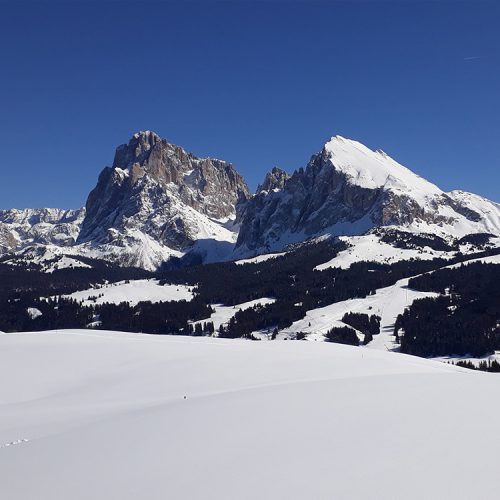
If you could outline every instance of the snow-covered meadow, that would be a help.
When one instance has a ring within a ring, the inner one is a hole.
[[[362,499],[496,499],[500,485],[496,462],[500,439],[497,428],[499,376],[464,370],[436,362],[393,353],[318,342],[267,342],[78,331],[0,334],[0,497],[11,500],[104,499],[300,499],[309,498]]]
[[[366,347],[389,350],[398,349],[393,334],[396,318],[400,314],[416,300],[421,298],[439,296],[435,293],[417,291],[407,287],[409,278],[405,278],[388,287],[377,290],[375,294],[362,298],[358,298],[334,303],[324,307],[307,311],[306,316],[301,320],[294,322],[291,326],[280,331],[279,338],[294,338],[300,332],[307,334],[306,339],[312,341],[319,340],[323,341],[327,331],[333,327],[346,326],[341,320],[345,313],[360,313],[380,316],[380,331]],[[364,335],[358,332],[358,337],[362,342]]]
[[[170,284],[160,285],[159,281],[154,279],[144,279],[115,282],[97,286],[88,290],[78,291],[63,297],[73,299],[77,301],[82,301],[84,305],[100,304],[107,303],[118,304],[122,302],[127,302],[132,306],[142,301],[148,301],[155,303],[165,301],[178,301],[183,300],[190,301],[193,297],[192,288],[184,285],[176,285]]]
[[[274,303],[276,299],[270,298],[262,298],[231,306],[225,306],[221,304],[213,304],[211,306],[214,310],[210,317],[202,320],[192,322],[193,326],[200,323],[202,325],[207,322],[213,322],[215,330],[218,330],[221,325],[226,325],[230,320],[238,311],[242,311],[259,305],[263,306]]]

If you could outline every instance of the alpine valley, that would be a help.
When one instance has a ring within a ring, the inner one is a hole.
[[[103,169],[83,208],[68,210],[50,208],[0,210],[0,330],[11,332],[74,328],[271,340],[322,340],[447,359],[490,370],[498,368],[495,351],[500,348],[500,204],[464,191],[445,192],[402,165],[381,150],[373,151],[356,141],[337,136],[331,138],[306,166],[290,175],[276,166],[267,174],[254,195],[232,164],[222,160],[198,157],[148,131],[135,133],[128,143],[117,147],[112,166]]]

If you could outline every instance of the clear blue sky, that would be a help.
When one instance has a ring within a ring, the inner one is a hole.
[[[0,32],[0,208],[53,206],[82,207],[102,168],[111,163],[116,145],[127,141],[134,131],[149,129],[199,155],[231,160],[253,188],[276,163],[289,171],[304,165],[331,135],[341,134],[382,150],[446,190],[462,188],[500,201],[500,2],[407,2],[281,2],[95,2],[0,2],[2,25]]]

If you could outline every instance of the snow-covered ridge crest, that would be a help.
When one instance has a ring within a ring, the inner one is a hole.
[[[402,165],[381,150],[373,151],[359,142],[339,136],[335,136],[328,140],[320,152],[312,156],[307,166],[294,172],[292,176],[284,181],[280,190],[258,192],[245,206],[235,253],[237,258],[253,257],[257,254],[282,251],[289,244],[307,240],[322,235],[345,236],[357,236],[365,234],[376,228],[389,226],[412,232],[434,234],[447,238],[454,238],[476,233],[486,233],[500,235],[500,206],[481,197],[460,191],[447,193]]]
[[[386,187],[394,189],[402,189],[411,190],[413,194],[421,193],[425,195],[440,195],[444,193],[438,187],[416,174],[393,159],[381,149],[373,151],[360,142],[337,135],[333,137],[325,144],[324,148],[333,166],[337,171],[345,173],[350,183],[368,189],[374,189]]]

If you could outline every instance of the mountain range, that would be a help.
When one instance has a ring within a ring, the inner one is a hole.
[[[277,167],[267,174],[253,196],[244,179],[229,162],[210,158],[199,158],[149,131],[135,133],[128,143],[117,147],[112,166],[103,169],[83,208],[75,210],[48,209],[0,210],[0,254],[14,262],[20,259],[59,260],[59,265],[78,265],[80,257],[100,259],[123,265],[153,270],[169,262],[211,262],[252,258],[263,254],[286,251],[301,243],[327,237],[340,237],[353,247],[393,245],[401,248],[401,234],[419,235],[425,241],[439,241],[456,249],[457,241],[471,235],[483,234],[496,246],[500,240],[500,205],[483,197],[462,191],[445,192],[397,162],[381,150],[373,151],[356,141],[337,136],[331,138],[306,166],[290,175]]]

